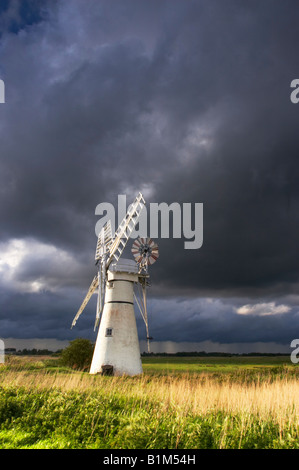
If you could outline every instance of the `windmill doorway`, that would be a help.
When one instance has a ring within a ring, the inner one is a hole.
[[[111,365],[103,365],[102,368],[102,375],[108,376],[112,376],[114,375],[113,372],[113,366]]]

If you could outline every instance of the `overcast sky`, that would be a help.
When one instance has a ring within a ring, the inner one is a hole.
[[[290,101],[291,81],[299,76],[299,6],[297,0],[188,0],[71,0],[5,0],[0,4],[0,78],[5,82],[5,103],[0,105],[0,336],[9,346],[39,340],[39,344],[58,345],[79,337],[95,340],[93,328],[96,302],[94,297],[72,331],[70,326],[94,275],[96,207],[101,201],[116,204],[118,194],[126,194],[128,205],[140,190],[148,203],[203,203],[203,246],[196,250],[184,250],[184,239],[157,239],[161,257],[150,269],[152,286],[149,295],[150,332],[157,348],[199,349],[241,352],[288,350],[291,341],[299,336],[299,131],[299,106]],[[140,340],[144,340],[145,330],[140,314],[136,311]]]

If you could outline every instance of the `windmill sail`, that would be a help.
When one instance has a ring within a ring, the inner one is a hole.
[[[104,226],[100,232],[98,238],[96,249],[95,257],[95,261],[101,260],[100,259],[108,252],[113,240],[112,235],[111,222],[110,219]]]
[[[101,314],[103,308],[105,296],[106,271],[106,267],[104,262],[99,266],[98,275],[98,297],[97,301],[96,318],[94,328],[95,331],[100,322]]]
[[[132,232],[135,227],[141,212],[145,205],[145,201],[140,191],[133,203],[130,206],[126,214],[115,233],[114,237],[112,237],[112,230],[110,220],[105,224],[99,234],[96,248],[95,257],[96,264],[98,265],[98,273],[94,278],[87,294],[81,306],[72,323],[72,327],[75,325],[77,320],[83,311],[95,290],[98,288],[98,295],[95,324],[94,329],[99,325],[105,297],[105,290],[107,270],[111,262],[114,260],[118,261],[122,254],[126,246]]]
[[[107,262],[107,268],[111,262],[113,258],[118,261],[122,254],[133,230],[135,227],[145,203],[144,198],[140,192],[130,207],[118,228],[115,234],[113,242],[110,247],[110,254],[109,258]]]
[[[94,292],[98,286],[98,276],[96,275],[93,280],[91,284],[87,294],[84,300],[81,305],[81,306],[76,315],[72,323],[72,327],[75,325],[79,317],[83,311],[91,297]]]

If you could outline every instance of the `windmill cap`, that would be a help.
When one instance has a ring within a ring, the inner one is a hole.
[[[131,259],[121,258],[118,262],[114,263],[112,263],[109,267],[109,271],[114,272],[121,272],[134,273],[138,273],[138,266],[135,261]]]

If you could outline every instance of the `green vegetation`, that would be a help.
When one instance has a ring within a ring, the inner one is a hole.
[[[263,357],[259,356],[255,357],[249,356],[205,357],[185,357],[169,356],[167,357],[145,357],[142,359],[144,372],[150,375],[154,375],[158,374],[163,375],[168,374],[172,375],[191,374],[199,374],[206,373],[221,381],[225,377],[230,377],[234,380],[250,381],[263,380],[279,376],[284,377],[287,371],[288,376],[299,377],[299,370],[295,365],[290,362],[289,356],[267,356]]]
[[[143,359],[145,373],[138,377],[111,377],[93,376],[61,365],[59,359],[52,357],[19,358],[11,356],[0,369],[0,448],[62,448],[149,449],[284,448],[299,448],[299,387],[296,367],[285,357],[272,357],[170,358],[148,357]]]
[[[263,368],[285,366],[294,366],[290,361],[290,357],[281,355],[282,356],[222,356],[218,357],[210,356],[201,357],[157,356],[148,356],[142,358],[143,365],[146,370],[169,370],[173,371],[178,370],[186,372],[194,371],[199,372],[214,370],[221,371],[242,369]]]
[[[18,390],[12,389],[1,390],[0,413],[1,426],[0,443],[2,448],[128,448],[159,448],[180,448],[184,449],[201,448],[238,448],[241,442],[241,448],[299,447],[297,427],[287,429],[284,436],[280,436],[279,424],[274,422],[271,418],[261,422],[258,418],[252,417],[246,422],[247,430],[245,435],[241,436],[242,416],[217,412],[195,416],[190,413],[183,415],[178,414],[175,408],[168,409],[166,413],[161,413],[160,404],[151,399],[146,405],[141,399],[127,398],[120,393],[110,397],[103,392],[95,392],[91,394],[74,392],[63,393],[56,391],[31,392],[29,396],[25,389]]]
[[[94,345],[88,339],[78,338],[72,341],[71,341],[69,346],[62,351],[60,358],[60,364],[68,366],[74,369],[82,370],[89,369],[91,362],[94,349]]]

